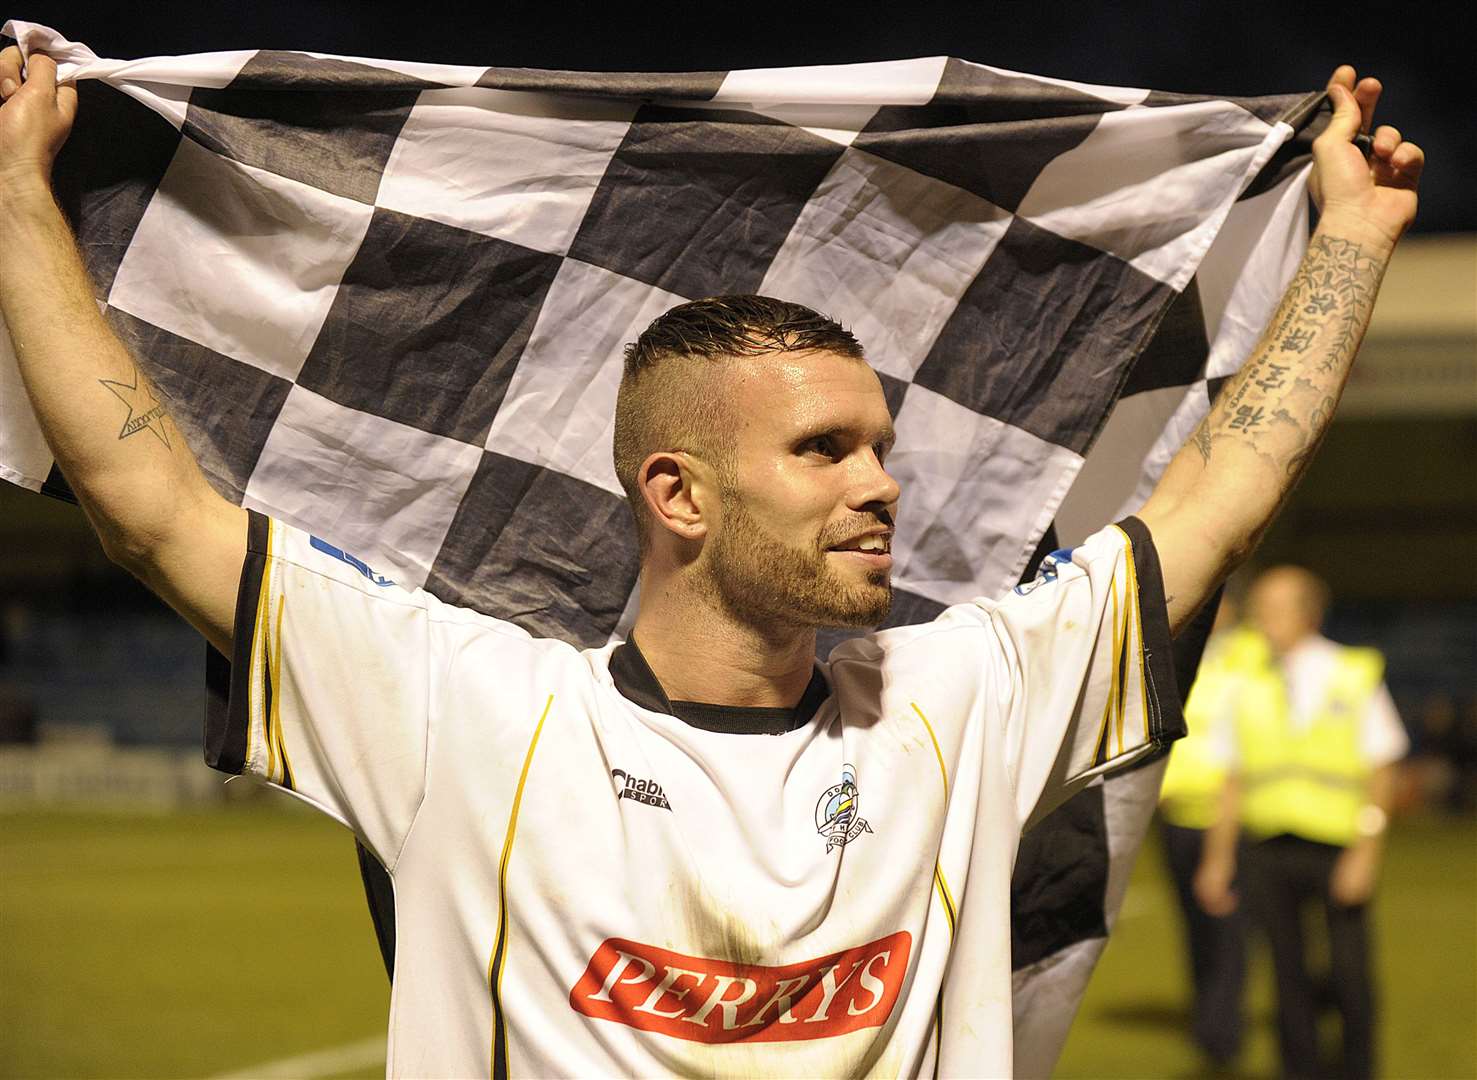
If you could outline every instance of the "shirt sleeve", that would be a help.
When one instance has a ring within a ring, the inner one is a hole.
[[[1093,778],[1141,759],[1186,732],[1174,675],[1170,632],[1157,554],[1148,529],[1132,516],[1093,535],[1080,546],[1048,555],[1037,577],[988,607],[999,648],[992,657],[991,697],[1002,704],[1008,764],[1015,787],[1017,811],[1022,825],[1034,823]]]
[[[1212,713],[1210,725],[1211,736],[1207,744],[1208,753],[1214,763],[1229,772],[1234,772],[1240,764],[1236,744],[1236,697],[1233,691],[1223,695]]]
[[[428,594],[399,587],[346,552],[252,510],[235,618],[232,656],[228,659],[212,650],[207,668],[208,698],[205,746],[206,763],[225,772],[251,775],[295,794],[351,828],[387,868],[392,868],[424,794],[430,707],[429,611],[436,602]]]
[[[1405,757],[1409,750],[1409,738],[1387,686],[1382,682],[1373,695],[1366,710],[1361,731],[1361,748],[1367,762],[1374,768],[1390,764]]]

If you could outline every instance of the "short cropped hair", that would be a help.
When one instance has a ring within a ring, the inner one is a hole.
[[[707,458],[722,475],[731,470],[732,434],[718,384],[713,378],[722,361],[789,351],[822,350],[864,360],[861,344],[842,324],[803,305],[758,295],[724,295],[682,304],[657,317],[624,352],[624,368],[615,411],[614,465],[635,517],[643,555],[650,541],[647,516],[638,484],[638,470],[652,452],[682,450]]]

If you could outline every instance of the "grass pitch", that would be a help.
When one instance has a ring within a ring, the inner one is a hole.
[[[1472,1080],[1477,1077],[1477,821],[1417,817],[1394,821],[1373,912],[1378,1024],[1376,1050],[1379,1075],[1395,1080]],[[1254,941],[1247,983],[1248,1035],[1234,1073],[1208,1071],[1188,1036],[1190,981],[1177,902],[1161,859],[1157,835],[1151,835],[1138,860],[1119,924],[1093,977],[1055,1076],[1062,1078],[1278,1077],[1271,959],[1261,941]],[[1309,923],[1314,949],[1321,930],[1320,917]],[[1337,1043],[1335,1020],[1321,1033]]]
[[[340,826],[267,797],[242,806],[167,814],[10,813],[0,820],[0,1075],[22,1077],[209,1076],[347,1043],[386,1030],[389,988],[359,885],[353,842]],[[383,1063],[363,1075],[383,1075]]]
[[[256,1070],[269,1063],[360,1042],[385,1030],[389,993],[359,886],[352,843],[344,829],[267,797],[221,809],[166,814],[25,811],[0,814],[0,1077],[203,1076]],[[1477,822],[1408,821],[1395,825],[1378,911],[1384,1073],[1390,1077],[1465,1078],[1477,1076]],[[1184,976],[1177,913],[1153,843],[1139,863],[1121,924],[1100,965],[1058,1070],[1061,1077],[1184,1077],[1201,1070],[1184,1030]],[[1252,1028],[1240,1075],[1276,1075],[1265,960],[1252,971]],[[338,1075],[382,1076],[382,1061],[364,1063]]]

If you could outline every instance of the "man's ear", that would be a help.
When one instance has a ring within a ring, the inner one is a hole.
[[[684,540],[701,541],[707,536],[711,511],[707,470],[703,464],[684,451],[664,451],[651,454],[644,461],[638,473],[638,485],[653,520],[653,528],[663,529]]]

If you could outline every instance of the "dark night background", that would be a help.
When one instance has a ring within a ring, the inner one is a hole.
[[[14,0],[4,14],[47,24],[109,58],[233,49],[279,48],[452,63],[602,70],[711,70],[889,59],[945,54],[1016,70],[1090,82],[1178,91],[1251,95],[1309,90],[1322,86],[1336,64],[1347,61],[1386,83],[1380,116],[1426,148],[1429,161],[1417,231],[1477,231],[1477,205],[1469,179],[1477,170],[1470,64],[1477,51],[1449,8],[1434,4],[1233,4],[1147,0],[1111,5],[952,2],[737,4],[566,3],[553,0],[508,0],[498,4],[299,0],[161,2],[135,5]]]

